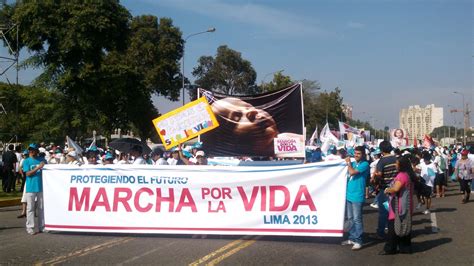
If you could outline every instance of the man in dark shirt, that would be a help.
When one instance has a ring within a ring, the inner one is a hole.
[[[15,165],[17,162],[17,158],[14,152],[13,153],[14,148],[14,144],[10,144],[8,147],[8,151],[6,152],[2,155],[3,167],[4,177],[3,175],[2,185],[3,191],[9,193],[13,190],[15,190],[15,184],[14,180],[15,174]]]
[[[376,168],[375,177],[375,181],[379,187],[379,193],[377,194],[378,208],[379,212],[377,232],[377,238],[382,239],[384,238],[385,233],[384,231],[388,221],[388,210],[384,206],[384,202],[388,201],[388,197],[384,192],[385,188],[389,187],[391,183],[395,177],[397,173],[396,165],[397,157],[391,154],[392,148],[392,144],[388,141],[382,141],[379,146],[379,147],[382,152],[382,157],[377,164]]]

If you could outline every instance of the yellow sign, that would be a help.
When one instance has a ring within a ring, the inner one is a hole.
[[[219,126],[219,125],[212,110],[205,97],[200,98],[172,111],[165,114],[153,120],[153,123],[162,141],[164,146],[167,150],[177,145],[215,128]]]

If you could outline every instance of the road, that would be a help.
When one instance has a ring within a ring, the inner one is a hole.
[[[20,207],[6,207],[0,209],[0,265],[33,264],[102,265],[106,264],[129,265],[216,265],[269,265],[280,264],[302,265],[469,265],[474,265],[474,200],[466,204],[461,204],[461,197],[456,184],[450,182],[447,197],[433,199],[433,212],[430,216],[415,212],[413,224],[413,254],[407,255],[381,256],[376,254],[383,248],[383,242],[372,239],[366,234],[363,250],[351,251],[349,246],[340,246],[341,238],[295,237],[198,235],[161,235],[74,233],[54,232],[38,234],[33,236],[28,235],[25,230],[25,219],[16,219]],[[364,208],[364,229],[369,234],[374,233],[376,228],[377,211],[366,204]]]

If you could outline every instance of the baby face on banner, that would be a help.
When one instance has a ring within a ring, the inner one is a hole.
[[[248,147],[253,150],[263,152],[267,154],[271,154],[273,150],[273,140],[278,134],[278,130],[275,121],[269,113],[237,98],[228,97],[214,102],[211,106],[214,113],[223,123],[219,123],[223,126],[232,128],[232,132],[237,140],[242,144],[249,144]]]

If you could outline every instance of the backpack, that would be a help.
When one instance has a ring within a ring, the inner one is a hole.
[[[445,170],[447,168],[446,165],[446,161],[444,157],[442,156],[440,156],[440,160],[439,167],[441,170]]]

